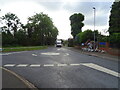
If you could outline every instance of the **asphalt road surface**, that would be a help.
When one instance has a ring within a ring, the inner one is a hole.
[[[2,66],[8,69],[13,71],[23,77],[27,80],[29,81],[37,87],[40,88],[118,88],[118,77],[119,79],[118,70],[118,62],[114,60],[110,60],[92,56],[87,55],[70,50],[64,47],[60,48],[53,47],[49,47],[48,49],[32,51],[28,51],[9,53],[3,53],[2,56]]]

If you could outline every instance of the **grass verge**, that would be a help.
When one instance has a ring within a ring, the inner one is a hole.
[[[37,50],[46,49],[48,47],[46,46],[29,46],[27,47],[6,47],[2,49],[2,52],[11,52],[24,51],[28,51]]]

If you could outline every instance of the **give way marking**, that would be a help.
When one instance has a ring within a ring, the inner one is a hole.
[[[120,77],[120,73],[114,71],[101,66],[93,63],[86,63],[88,64],[83,64],[83,65],[93,69],[95,69],[99,71],[104,72],[111,75],[118,77]]]
[[[96,70],[109,74],[116,77],[120,77],[120,73],[117,72],[106,68],[102,66],[92,63],[76,63],[72,64],[56,64],[58,65],[54,64],[44,64],[41,66],[46,67],[50,67],[59,66],[57,67],[71,66],[71,67],[74,66],[78,66],[82,65]],[[14,64],[7,64],[3,66],[6,67],[30,67],[34,68],[35,67],[39,67],[42,65],[40,64],[16,64],[18,65]]]

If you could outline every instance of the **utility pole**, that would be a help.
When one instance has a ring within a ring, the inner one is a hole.
[[[97,8],[93,7],[94,13],[94,52],[95,50],[95,17],[96,9]]]

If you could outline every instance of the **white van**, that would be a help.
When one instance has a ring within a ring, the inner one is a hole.
[[[56,47],[62,47],[62,41],[61,40],[57,40],[56,43]]]

